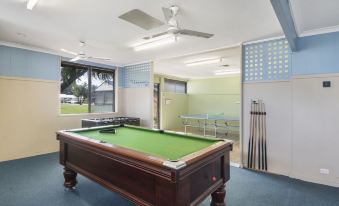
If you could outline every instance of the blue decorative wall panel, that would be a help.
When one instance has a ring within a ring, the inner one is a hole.
[[[307,75],[314,74],[335,73],[339,73],[339,32],[334,32],[336,33],[331,33],[311,36],[303,37],[299,38],[297,42],[298,50],[299,51],[292,54],[292,61],[293,75]]]
[[[288,43],[286,39],[280,39],[276,40],[244,45],[243,62],[243,81],[246,82],[266,81],[279,80],[289,80],[291,76],[291,51],[289,47]]]
[[[119,87],[122,88],[141,88],[148,87],[150,83],[151,69],[151,63],[142,63],[144,64],[139,64],[127,66],[119,68]]]
[[[60,80],[60,57],[56,55],[49,54],[38,52],[22,49],[0,45],[0,76],[18,77],[38,79],[53,80]]]

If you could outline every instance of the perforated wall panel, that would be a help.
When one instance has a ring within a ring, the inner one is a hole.
[[[291,75],[291,51],[289,47],[288,43],[286,39],[279,39],[270,41],[251,44],[244,45],[243,60],[243,81],[246,82],[264,81],[281,80],[289,80]]]
[[[119,87],[122,88],[139,88],[148,87],[150,83],[150,81],[151,63],[142,63],[144,64],[139,64],[127,66],[119,68]]]

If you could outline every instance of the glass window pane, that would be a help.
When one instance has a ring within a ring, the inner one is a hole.
[[[186,82],[182,81],[175,80],[165,79],[165,90],[166,92],[181,93],[186,93]]]
[[[167,79],[165,79],[165,91],[168,92],[175,92],[175,81]]]
[[[178,81],[176,85],[176,93],[186,93],[186,82],[182,82]]]
[[[88,113],[88,71],[89,70],[73,66],[66,65],[62,65],[61,70],[61,86],[59,98],[61,103],[61,114],[71,114]]]
[[[97,113],[114,112],[115,107],[114,104],[114,71],[110,72],[108,71],[96,70],[92,70],[91,75],[91,112],[93,113]]]

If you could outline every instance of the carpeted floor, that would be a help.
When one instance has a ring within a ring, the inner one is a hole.
[[[62,167],[58,163],[58,154],[54,153],[53,154],[45,155],[0,163],[0,206],[37,206],[41,205],[48,206],[133,206],[133,204],[93,182],[79,175],[78,180],[77,190],[72,192],[64,190],[63,185]],[[237,168],[232,168],[231,173],[231,179],[227,186],[227,206],[339,206],[339,189],[300,181],[281,176],[269,175],[264,174]],[[202,206],[209,206],[209,198],[202,203]]]

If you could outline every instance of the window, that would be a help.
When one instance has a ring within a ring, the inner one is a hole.
[[[60,91],[61,114],[70,114],[93,113],[100,113],[115,112],[115,105],[114,70],[111,70],[94,67],[66,62],[62,62],[61,69],[61,87]]]
[[[166,92],[183,93],[183,94],[187,93],[187,83],[183,81],[173,80],[169,79],[165,79],[165,90]]]

